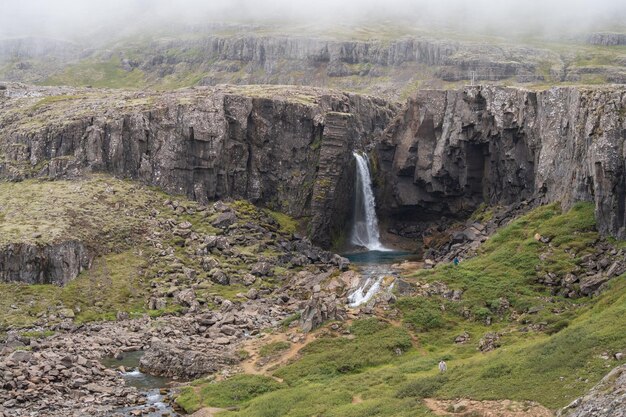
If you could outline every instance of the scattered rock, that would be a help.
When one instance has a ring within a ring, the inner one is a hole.
[[[455,337],[454,342],[454,343],[459,344],[463,344],[467,343],[470,339],[470,337],[469,333],[465,332],[464,333],[460,335]]]
[[[500,339],[500,335],[496,333],[487,333],[479,340],[478,349],[482,352],[486,352],[494,350],[500,346],[499,339]]]

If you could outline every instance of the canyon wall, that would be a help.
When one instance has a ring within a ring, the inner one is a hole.
[[[182,194],[202,202],[224,198],[245,199],[308,221],[308,236],[325,248],[339,240],[351,217],[354,176],[353,150],[375,147],[379,212],[388,225],[396,221],[436,220],[442,216],[464,217],[483,203],[505,205],[532,198],[540,202],[561,201],[566,209],[577,201],[594,201],[600,232],[625,238],[626,172],[625,124],[626,90],[617,88],[564,87],[541,91],[499,87],[470,87],[453,91],[421,90],[402,109],[377,98],[302,87],[230,87],[224,86],[159,93],[40,88],[36,91],[9,88],[0,102],[0,178],[18,180],[29,177],[65,178],[101,171],[155,185],[173,194]]]
[[[91,172],[104,172],[158,186],[173,194],[181,194],[201,202],[225,198],[242,199],[300,218],[311,218],[311,239],[325,246],[330,244],[328,238],[345,225],[350,214],[353,177],[352,149],[363,147],[382,131],[395,113],[395,107],[382,100],[357,95],[305,88],[279,88],[269,91],[243,87],[238,89],[202,88],[166,93],[149,93],[90,91],[60,91],[42,88],[37,94],[29,90],[21,93],[11,88],[5,91],[0,116],[0,178],[18,180],[30,177],[69,178]]]
[[[626,239],[625,207],[626,141],[626,90],[613,88],[564,87],[541,91],[496,87],[468,87],[462,90],[448,91],[420,90],[387,129],[377,149],[385,181],[379,193],[386,215],[407,218],[467,214],[484,202],[491,204],[508,204],[535,196],[542,202],[561,201],[566,209],[577,201],[594,201],[600,232]]]

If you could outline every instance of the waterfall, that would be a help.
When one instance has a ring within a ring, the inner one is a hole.
[[[381,244],[375,207],[375,200],[372,185],[368,160],[364,155],[354,152],[353,154],[356,160],[356,186],[354,216],[354,222],[351,239],[351,243],[355,245],[365,247],[369,250],[383,251],[388,250]]]

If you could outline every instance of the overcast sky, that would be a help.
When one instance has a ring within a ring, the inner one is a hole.
[[[0,0],[0,36],[44,36],[80,38],[97,33],[108,33],[112,35],[121,30],[127,31],[149,25],[168,23],[187,23],[192,24],[217,21],[256,20],[262,23],[269,20],[301,23],[350,24],[364,21],[387,20],[397,18],[409,19],[417,25],[444,24],[461,31],[468,30],[499,32],[503,34],[514,31],[557,33],[564,32],[581,32],[626,26],[626,0],[370,0]]]

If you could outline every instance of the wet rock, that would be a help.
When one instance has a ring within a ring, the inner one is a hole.
[[[332,259],[333,264],[337,266],[341,271],[346,271],[350,268],[350,263],[349,259],[346,258],[335,254]]]

